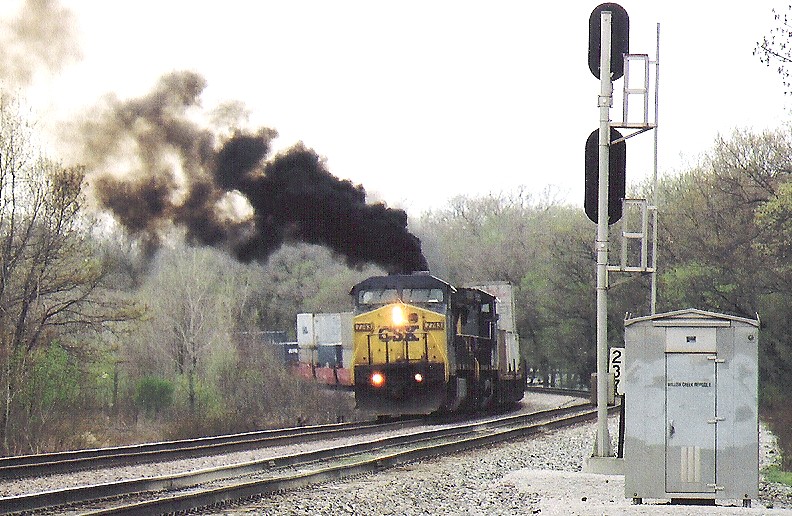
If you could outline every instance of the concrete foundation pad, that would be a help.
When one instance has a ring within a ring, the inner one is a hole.
[[[601,516],[605,515],[632,516],[720,516],[787,515],[792,514],[788,508],[767,508],[756,499],[752,508],[742,507],[742,500],[721,500],[716,506],[670,505],[667,499],[644,499],[642,505],[634,505],[632,499],[625,497],[624,476],[576,472],[525,469],[510,473],[502,478],[498,486],[522,495],[522,499],[527,501],[524,512],[511,512],[515,514],[536,514],[542,516]],[[470,514],[486,514],[483,512],[469,511]]]
[[[583,471],[587,473],[614,475],[624,475],[624,459],[615,457],[599,457],[593,456],[585,459],[584,458]]]

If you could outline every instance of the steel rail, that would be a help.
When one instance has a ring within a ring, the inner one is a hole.
[[[67,473],[96,468],[132,465],[160,461],[190,458],[267,446],[322,439],[348,434],[374,432],[380,431],[389,427],[398,427],[416,423],[418,419],[405,419],[383,423],[379,422],[342,423],[257,431],[244,433],[134,445],[19,456],[0,458],[0,479],[9,479]]]
[[[300,488],[313,484],[330,481],[371,472],[395,466],[399,464],[434,456],[445,455],[500,442],[518,437],[567,426],[595,418],[598,412],[592,408],[587,408],[582,412],[520,427],[482,434],[475,431],[467,432],[456,440],[425,445],[337,466],[333,466],[273,479],[265,479],[242,483],[203,491],[143,502],[87,513],[93,515],[121,514],[126,515],[163,514],[215,506],[239,500],[250,499],[269,493]],[[570,408],[555,410],[569,412]]]
[[[549,394],[565,395],[588,398],[592,394],[592,390],[551,387],[539,386],[533,385],[526,386],[526,392],[541,392]]]
[[[547,410],[531,414],[515,415],[420,432],[413,435],[378,439],[337,448],[327,448],[315,451],[181,474],[66,489],[5,498],[0,498],[0,512],[5,513],[37,510],[70,504],[85,503],[104,498],[145,494],[160,491],[173,490],[255,474],[277,474],[273,469],[319,462],[344,457],[348,461],[350,457],[388,448],[452,438],[456,442],[468,442],[472,447],[489,439],[502,440],[522,433],[530,433],[538,429],[555,427],[553,422],[540,423],[531,429],[532,421],[578,413],[574,418],[592,417],[595,413],[590,407],[578,406]],[[292,475],[280,473],[281,478],[271,478],[156,500],[136,503],[107,510],[116,513],[143,514],[180,511],[185,503],[193,508],[253,496],[246,493],[250,490],[260,494],[303,485],[354,474],[361,468],[366,471],[391,464],[392,460],[412,460],[416,453],[408,450],[393,454],[394,458],[387,454],[370,459],[357,461],[361,464],[330,467],[307,473]],[[438,449],[436,444],[417,448],[425,451],[420,456],[445,453],[451,444],[442,445]],[[522,426],[516,429],[500,431],[496,429],[515,425]],[[100,510],[97,514],[108,514]]]

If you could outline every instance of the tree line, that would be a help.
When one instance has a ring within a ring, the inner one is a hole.
[[[792,132],[784,128],[765,132],[741,130],[715,140],[711,149],[683,172],[662,177],[653,193],[653,184],[637,185],[627,196],[659,199],[657,313],[687,308],[694,308],[760,319],[760,406],[787,450],[784,456],[786,469],[792,468],[792,417],[788,405],[792,384],[792,241]],[[559,369],[584,383],[595,368],[595,227],[578,208],[556,203],[548,192],[538,197],[521,192],[470,199],[462,197],[421,219],[419,227],[424,242],[431,242],[430,262],[439,273],[458,283],[497,278],[507,279],[516,286],[518,327],[523,353],[530,367],[546,376]],[[622,344],[625,313],[637,316],[650,314],[650,278],[645,275],[611,273],[608,313],[609,346]],[[611,228],[611,256],[618,254],[620,222]]]
[[[241,264],[219,250],[186,246],[175,233],[169,244],[153,255],[92,208],[83,168],[62,166],[34,146],[35,134],[13,97],[0,97],[0,262],[0,445],[5,455],[245,430],[304,422],[325,422],[356,417],[349,396],[323,391],[288,374],[279,356],[260,342],[261,331],[285,330],[293,339],[296,313],[350,310],[349,287],[363,278],[383,272],[375,267],[350,268],[322,246],[285,245],[265,263]],[[792,267],[790,261],[792,234],[792,133],[786,128],[765,132],[738,131],[715,141],[711,149],[683,172],[662,177],[653,193],[651,184],[633,186],[632,197],[658,198],[658,312],[691,307],[749,317],[761,316],[760,377],[762,408],[773,421],[782,421],[792,380]],[[409,227],[420,239],[432,273],[454,284],[506,279],[515,287],[517,323],[523,354],[534,375],[547,378],[561,370],[567,380],[585,384],[595,367],[595,227],[579,207],[566,205],[552,189],[534,194],[523,190],[474,197],[460,196],[412,220]],[[650,309],[650,280],[645,274],[612,274],[609,299],[609,343],[622,343],[624,314],[647,315]],[[615,256],[618,224],[611,230]]]

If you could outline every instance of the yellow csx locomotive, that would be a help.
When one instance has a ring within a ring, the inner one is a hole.
[[[380,415],[423,414],[442,412],[484,410],[515,403],[523,397],[525,386],[525,367],[519,355],[517,336],[514,330],[511,285],[503,283],[474,287],[457,288],[427,273],[371,277],[354,286],[350,292],[354,299],[352,368],[355,397],[358,408]]]

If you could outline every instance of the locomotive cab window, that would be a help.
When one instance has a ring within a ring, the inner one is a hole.
[[[425,288],[415,288],[411,289],[407,288],[402,291],[402,301],[406,303],[441,303],[444,301],[443,292],[441,289],[431,288],[433,289]]]
[[[358,303],[361,305],[367,305],[388,304],[394,302],[399,301],[398,293],[396,289],[383,289],[379,290],[366,290],[360,291],[358,298]]]

